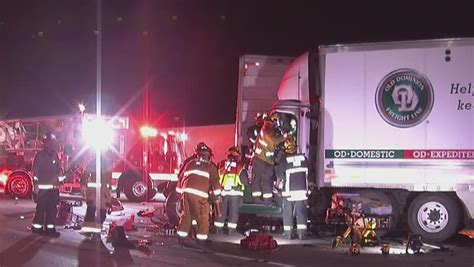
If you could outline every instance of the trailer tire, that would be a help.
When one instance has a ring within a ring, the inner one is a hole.
[[[170,224],[174,225],[172,226],[177,226],[179,222],[181,209],[181,194],[180,194],[175,191],[171,192],[170,192],[166,198],[165,203],[165,212]]]
[[[459,206],[453,198],[448,195],[441,193],[425,193],[417,196],[411,203],[408,210],[408,223],[411,231],[415,234],[421,235],[424,240],[439,242],[446,240],[450,237],[457,231],[460,224],[462,215]]]
[[[151,179],[148,177],[149,181],[148,185],[143,181],[141,173],[135,170],[125,170],[119,178],[120,187],[123,191],[128,200],[134,202],[140,202],[152,200],[156,193],[156,192],[153,188]]]
[[[31,196],[32,192],[32,181],[29,175],[23,172],[19,171],[18,172],[14,172],[10,174],[7,180],[6,191],[9,195],[15,198],[27,198]]]

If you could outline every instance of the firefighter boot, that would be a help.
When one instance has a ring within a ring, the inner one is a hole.
[[[182,244],[181,245],[185,243],[186,238],[181,236],[177,235],[177,238],[178,244]]]
[[[291,240],[292,238],[292,232],[290,231],[284,231],[281,236],[282,240],[283,239]]]
[[[196,243],[201,246],[210,246],[212,245],[212,241],[208,239],[196,239]]]
[[[307,236],[306,230],[299,230],[297,231],[298,239],[301,240],[305,240]]]
[[[57,229],[52,228],[54,229],[47,229],[45,233],[46,233],[46,235],[50,237],[57,238],[61,235],[60,233],[55,230]]]
[[[222,235],[224,232],[222,227],[216,227],[215,229],[215,233],[218,235]]]
[[[32,233],[37,234],[43,234],[44,232],[43,228],[41,227],[34,227],[34,225],[31,229]]]

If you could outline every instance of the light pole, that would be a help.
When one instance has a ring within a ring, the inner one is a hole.
[[[96,17],[97,21],[96,42],[96,119],[101,118],[101,91],[102,57],[102,0],[97,0],[97,10]],[[95,147],[96,179],[96,185],[100,185],[102,181],[101,160],[101,151],[99,147]],[[95,198],[96,200],[96,207],[100,207],[101,199],[101,186],[96,186],[95,190],[96,192]],[[99,223],[99,216],[95,216],[95,222]]]
[[[145,64],[144,77],[145,81],[143,97],[143,116],[145,125],[149,127],[151,126],[150,121],[150,103],[149,80],[149,42],[148,33],[146,30],[143,32],[144,44],[144,58]],[[145,199],[148,200],[150,199],[150,194],[149,189],[151,188],[149,176],[150,172],[150,143],[149,138],[145,138],[144,142],[143,153],[143,165],[144,175],[143,179],[146,186],[145,193]]]

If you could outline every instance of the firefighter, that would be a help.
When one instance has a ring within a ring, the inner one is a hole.
[[[271,119],[265,121],[256,143],[255,148],[255,155],[252,161],[253,170],[252,171],[252,183],[251,181],[252,195],[256,203],[260,203],[260,197],[262,197],[265,204],[269,205],[273,196],[274,172],[274,163],[275,165],[274,157],[275,149],[284,139],[278,127],[279,122],[277,113],[273,113],[270,118]]]
[[[165,210],[168,217],[169,221],[172,225],[177,225],[179,222],[179,213],[182,197],[181,192],[177,192],[176,189],[178,181],[168,181],[163,194],[167,195],[165,202]],[[184,161],[181,165],[177,176],[178,180],[183,178],[184,171],[187,164],[192,161],[198,159],[198,151],[200,147],[206,145],[201,141],[196,147],[192,155],[186,159]],[[193,221],[193,225],[195,225],[195,221]]]
[[[218,234],[222,234],[226,219],[227,222],[228,235],[232,235],[236,229],[239,215],[239,209],[241,205],[244,192],[244,186],[247,182],[247,173],[245,170],[245,166],[240,159],[240,153],[236,147],[229,147],[227,154],[227,159],[222,161],[218,165],[218,171],[222,190],[221,197],[222,195],[221,215],[214,223]]]
[[[283,225],[284,231],[283,236],[291,240],[294,217],[296,217],[298,239],[304,239],[306,235],[307,225],[307,214],[306,203],[308,191],[308,161],[304,154],[297,154],[295,139],[290,137],[284,141],[285,155],[280,162],[276,169],[277,171],[277,187],[282,191],[283,217]]]
[[[255,117],[255,124],[254,124],[247,129],[247,134],[249,141],[252,147],[256,142],[258,137],[261,129],[266,119],[267,115],[264,113],[257,113]]]
[[[86,169],[85,178],[87,180],[86,199],[87,208],[83,226],[81,230],[82,233],[101,233],[102,225],[106,218],[107,209],[111,208],[111,201],[112,201],[110,189],[112,178],[111,152],[107,151],[100,155],[100,180],[97,174],[96,165],[96,157],[94,156],[87,165]]]
[[[199,156],[199,152],[202,147],[207,146],[204,142],[201,142],[197,144],[192,155],[186,159],[185,158],[184,162],[183,162],[178,174],[178,177],[182,177],[183,175],[185,166],[190,162],[198,158]]]
[[[221,193],[217,168],[215,164],[211,161],[212,151],[204,142],[196,148],[196,158],[190,161],[184,166],[183,173],[178,182],[176,190],[178,193],[182,193],[183,211],[177,230],[177,234],[180,239],[187,237],[191,227],[192,221],[196,219],[197,225],[197,232],[196,237],[198,242],[206,241],[208,237],[209,227],[209,222],[210,206],[208,200],[210,190],[216,198],[219,198]],[[215,199],[216,203],[219,200]]]
[[[40,234],[44,233],[49,236],[55,237],[59,237],[60,233],[55,230],[55,221],[57,213],[57,206],[59,199],[59,181],[61,173],[61,170],[59,158],[57,154],[57,140],[55,134],[48,132],[43,137],[43,149],[36,154],[33,164],[32,169],[35,185],[34,190],[36,197],[36,211],[33,219],[32,232]]]
[[[266,113],[257,113],[254,119],[255,120],[255,124],[251,125],[247,130],[247,135],[249,143],[245,153],[245,159],[247,164],[250,163],[254,155],[255,144],[257,140],[260,133],[262,127],[267,117]]]

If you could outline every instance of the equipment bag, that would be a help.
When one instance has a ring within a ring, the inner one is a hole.
[[[275,249],[279,246],[278,245],[275,239],[270,235],[265,233],[257,232],[252,232],[246,237],[240,241],[240,244],[241,248],[245,249],[256,250],[271,250]]]

